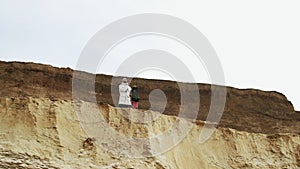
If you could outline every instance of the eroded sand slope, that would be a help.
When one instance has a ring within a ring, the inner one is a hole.
[[[105,135],[94,138],[87,136],[80,122],[90,123],[82,119],[78,119],[74,109],[74,103],[69,100],[29,97],[2,97],[0,100],[0,168],[118,168],[185,168],[189,169],[194,168],[285,168],[300,168],[300,135],[290,133],[268,135],[264,134],[243,132],[227,128],[218,128],[210,139],[201,145],[199,142],[199,134],[203,126],[203,122],[199,121],[192,123],[183,119],[178,119],[183,123],[192,125],[192,129],[183,141],[169,151],[154,157],[136,159],[127,157],[126,153],[118,153],[114,152],[114,148],[108,148],[114,144],[97,144],[109,136]],[[120,133],[126,137],[139,137],[144,138],[162,133],[174,123],[176,117],[163,115],[158,118],[154,123],[144,124],[133,123],[127,119],[116,110],[119,110],[108,105],[100,105],[100,109],[106,123],[110,125],[116,132]],[[155,145],[151,145],[144,148],[149,154],[153,153],[152,149],[155,149]],[[81,102],[80,104],[93,109],[93,104],[88,102]],[[104,128],[90,128],[95,132]],[[134,111],[128,111],[130,113],[138,113]],[[114,140],[123,144],[121,140]],[[129,146],[124,143],[124,147]]]

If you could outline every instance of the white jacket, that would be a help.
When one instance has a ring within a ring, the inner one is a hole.
[[[120,84],[119,87],[119,94],[120,92],[119,100],[119,104],[130,105],[131,105],[130,95],[131,89],[131,87],[127,84],[129,83],[124,83],[124,82]]]

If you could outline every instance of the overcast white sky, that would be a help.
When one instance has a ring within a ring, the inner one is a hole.
[[[300,0],[253,0],[249,1],[233,0],[188,1],[160,0],[143,1],[139,0],[109,0],[105,1],[97,0],[72,1],[60,0],[18,0],[0,0],[0,60],[11,61],[29,61],[54,65],[54,66],[75,68],[80,53],[87,42],[96,32],[106,25],[123,17],[143,13],[157,13],[168,14],[183,19],[195,26],[206,36],[217,52],[225,73],[226,85],[242,88],[255,88],[265,90],[274,90],[285,94],[294,105],[296,109],[300,110],[299,78],[300,42]],[[107,65],[113,65],[102,68],[104,73],[110,73],[110,67],[117,66],[113,63],[118,59],[115,54],[113,61],[107,61]],[[122,45],[127,48],[143,40],[137,39],[129,45]],[[207,78],[203,76],[198,82],[207,82]],[[119,57],[119,61],[127,57],[125,51],[124,55]],[[180,56],[183,61],[185,56]],[[152,77],[157,79],[157,74]],[[167,50],[168,46],[162,47]]]

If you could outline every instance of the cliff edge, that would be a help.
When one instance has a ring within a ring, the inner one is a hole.
[[[227,98],[224,112],[219,125],[221,127],[232,128],[241,131],[270,134],[281,133],[300,133],[300,113],[295,111],[293,106],[283,94],[273,91],[268,92],[254,89],[238,89],[231,87],[227,87]],[[33,63],[11,62],[0,62],[0,81],[1,85],[0,94],[1,97],[24,97],[29,96],[33,97],[56,98],[70,100],[72,99],[72,82],[73,70],[69,68],[58,68],[47,65]],[[154,80],[135,78],[131,82],[139,86],[140,100],[140,108],[146,110],[150,108],[149,97],[149,93],[155,89],[161,89],[169,100],[163,113],[167,115],[177,115],[179,111],[181,98],[178,83],[172,81]],[[95,90],[90,92],[95,92],[98,104],[103,103],[113,105],[113,98],[117,99],[118,93],[112,91],[117,88],[117,84],[112,84],[112,76],[97,74],[95,80]],[[205,120],[209,111],[211,99],[211,85],[207,84],[197,84],[199,89],[200,99],[200,106],[199,112],[197,118],[199,120]],[[95,75],[82,72],[82,81],[89,79]]]

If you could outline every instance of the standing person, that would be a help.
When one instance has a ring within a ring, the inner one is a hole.
[[[133,108],[138,109],[138,104],[139,100],[138,89],[136,85],[135,84],[132,88],[131,95],[131,99],[133,107]]]
[[[129,86],[126,78],[123,78],[122,82],[119,86],[119,94],[120,92],[119,101],[119,107],[123,108],[132,107],[130,97],[131,87]]]

